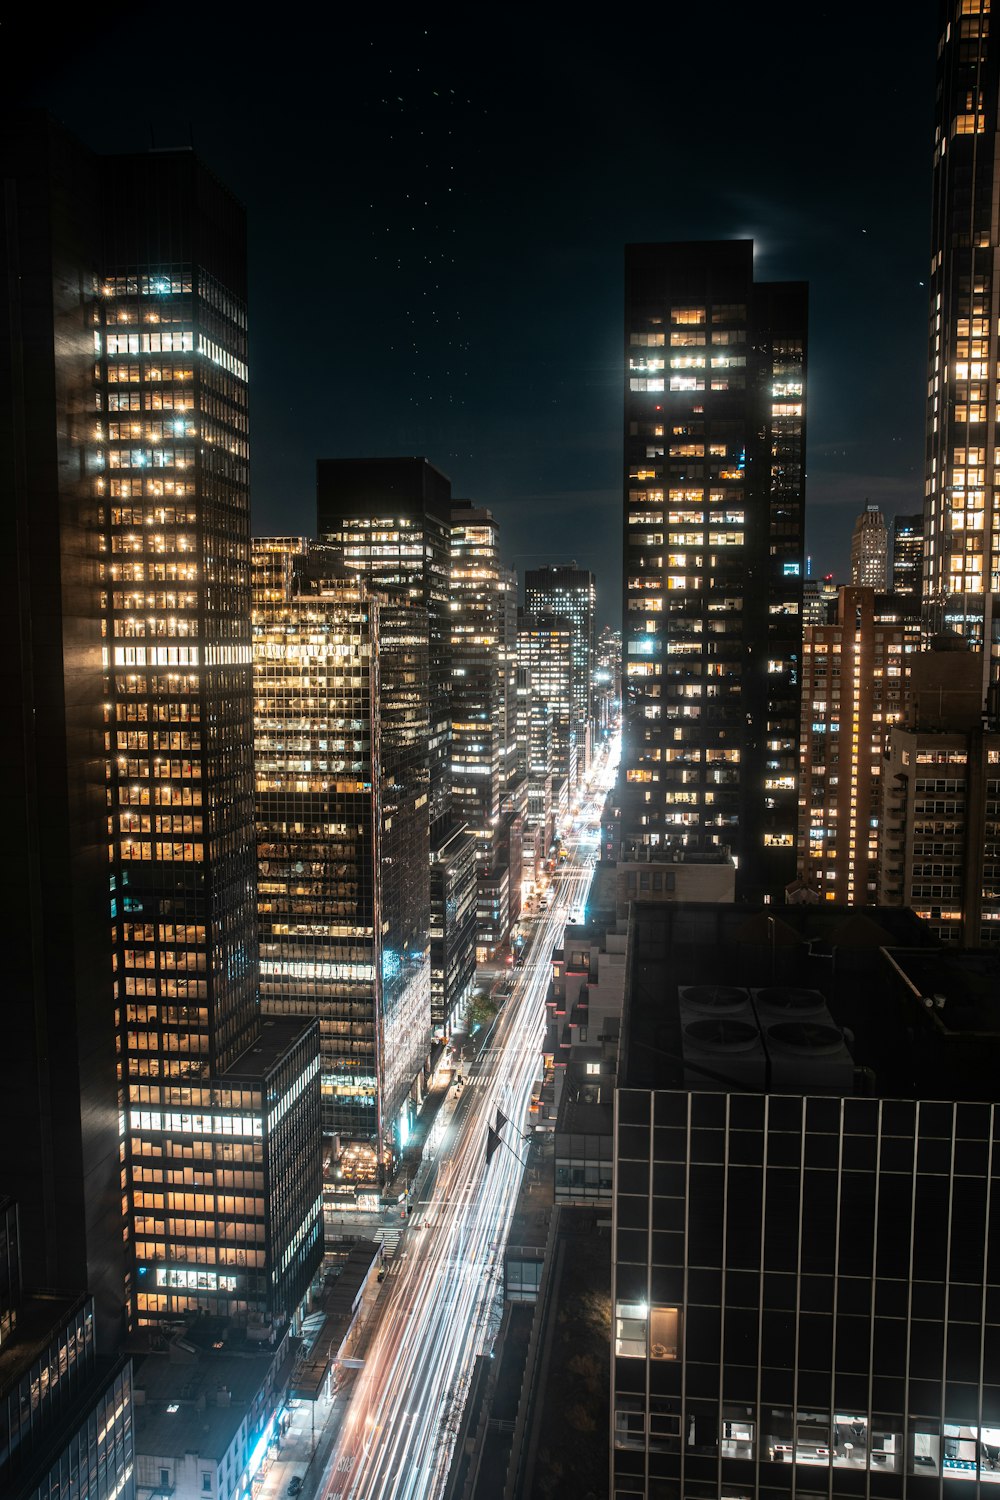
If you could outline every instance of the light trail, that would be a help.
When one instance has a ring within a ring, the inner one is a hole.
[[[503,1256],[523,1171],[526,1143],[507,1128],[487,1170],[485,1156],[487,1133],[499,1107],[518,1131],[525,1131],[533,1086],[540,1073],[545,998],[551,974],[551,953],[561,940],[569,912],[582,910],[593,874],[593,840],[566,838],[569,858],[553,885],[554,898],[550,912],[537,919],[525,966],[514,971],[515,984],[477,1060],[462,1067],[466,1082],[442,1136],[422,1191],[390,1268],[363,1368],[359,1372],[318,1492],[329,1500],[434,1500],[442,1494],[476,1356],[487,1351],[491,1314],[502,1284]],[[615,756],[606,759],[594,797],[603,798],[615,771]],[[581,809],[579,824],[593,821],[594,810]]]

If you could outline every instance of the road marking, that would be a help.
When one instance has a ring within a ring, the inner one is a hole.
[[[382,1241],[384,1259],[391,1259],[397,1250],[402,1233],[400,1229],[380,1227],[374,1233],[375,1241]]]

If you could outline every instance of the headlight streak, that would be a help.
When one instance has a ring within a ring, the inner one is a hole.
[[[545,997],[551,975],[551,952],[560,941],[568,912],[583,908],[593,871],[594,854],[571,839],[572,858],[554,885],[553,907],[535,926],[530,954],[478,1065],[468,1068],[461,1102],[438,1151],[437,1178],[429,1201],[415,1204],[385,1289],[377,1328],[357,1376],[320,1492],[328,1500],[437,1500],[443,1490],[476,1356],[484,1352],[490,1313],[503,1272],[503,1258],[528,1145],[508,1127],[487,1171],[485,1160],[487,1126],[494,1123],[498,1105],[517,1130],[526,1133],[531,1091],[540,1071]]]

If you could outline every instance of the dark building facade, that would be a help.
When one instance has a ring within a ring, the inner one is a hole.
[[[896,595],[920,599],[922,591],[923,549],[924,543],[923,512],[913,514],[897,514],[893,521],[891,589]]]
[[[64,1496],[86,1496],[93,1500],[130,1500],[135,1495],[131,1360],[102,1356],[97,1349],[94,1300],[85,1294],[31,1293],[22,1289],[17,1206],[11,1199],[0,1199],[0,1489],[7,1500],[57,1500]]]
[[[739,860],[739,890],[746,895],[780,889],[794,874],[802,600],[806,342],[806,287],[799,283],[755,284],[751,241],[632,245],[626,251],[623,701],[624,734],[620,800],[623,842],[707,852],[728,846]]]
[[[43,1286],[91,1289],[95,1300],[99,1340],[113,1343],[120,1331],[124,1291],[108,880],[103,643],[99,605],[100,515],[94,488],[94,323],[97,313],[98,182],[90,154],[51,122],[31,115],[6,126],[2,136],[5,232],[2,251],[7,308],[0,340],[0,471],[3,477],[0,608],[9,647],[2,667],[7,710],[0,735],[5,858],[0,876],[5,924],[5,1029],[0,1072],[0,1137],[19,1146],[2,1154],[0,1189],[19,1201],[22,1253]]]
[[[657,911],[640,903],[633,908],[615,1121],[612,1491],[617,1496],[942,1495],[960,1481],[992,1483],[1000,1465],[1000,1348],[995,1327],[1000,1255],[996,1202],[996,1067],[1000,1030],[995,959],[959,961],[938,951],[910,913],[823,907],[781,911],[678,905]]]
[[[905,721],[892,727],[883,768],[880,824],[879,901],[886,905],[908,905],[925,921],[935,938],[943,944],[978,949],[1000,945],[1000,735],[994,722],[984,722],[981,711],[982,653],[962,650],[961,638],[951,635],[937,639],[937,649],[911,657],[912,690]]]
[[[463,1013],[474,986],[476,967],[477,884],[476,877],[476,840],[464,824],[458,823],[431,853],[430,904],[431,1016],[434,1035],[447,1036]]]

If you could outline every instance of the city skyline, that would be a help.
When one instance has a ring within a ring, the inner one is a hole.
[[[655,86],[632,98],[634,64],[623,34],[597,40],[542,18],[527,51],[516,34],[498,36],[486,57],[465,36],[415,22],[378,35],[364,21],[338,22],[337,65],[329,78],[290,41],[224,39],[236,83],[206,91],[181,76],[172,82],[169,104],[123,117],[111,93],[95,95],[89,81],[103,44],[69,33],[56,63],[47,40],[23,97],[50,109],[97,151],[190,143],[248,206],[251,229],[251,357],[254,385],[253,531],[258,534],[309,534],[316,457],[421,454],[451,478],[453,490],[493,509],[505,531],[505,563],[576,562],[598,574],[598,622],[617,621],[620,323],[623,243],[752,236],[758,245],[757,277],[810,281],[813,390],[807,544],[816,572],[847,578],[850,525],[866,496],[890,515],[915,511],[922,497],[924,356],[927,316],[935,6],[868,16],[864,40],[831,17],[818,50],[780,5],[764,30],[735,6],[722,7],[719,59],[708,70],[671,67],[670,102],[658,106]],[[649,33],[650,50],[677,59],[705,55],[698,18],[672,16]],[[730,102],[730,79],[753,73],[781,107]],[[266,109],[256,110],[253,81],[266,78]],[[139,12],[133,42],[158,23]],[[849,78],[853,110],[838,107]],[[309,319],[293,317],[300,295]],[[879,357],[868,354],[877,325]]]
[[[188,55],[164,43],[163,16],[140,4],[126,35],[21,31],[25,78],[2,135],[5,311],[0,369],[9,709],[2,742],[10,967],[0,1180],[0,1490],[15,1500],[396,1500],[547,1496],[726,1500],[952,1494],[954,1481],[1000,1484],[1000,592],[1000,47],[990,0],[926,0],[871,15],[719,1],[710,26],[688,6],[587,30],[556,19],[339,17],[255,33],[212,11]]]

